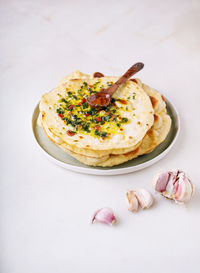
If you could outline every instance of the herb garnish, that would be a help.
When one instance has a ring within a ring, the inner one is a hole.
[[[101,138],[106,138],[113,133],[122,133],[119,129],[123,123],[128,123],[128,118],[120,116],[120,109],[128,110],[128,107],[120,107],[116,106],[115,102],[121,100],[119,99],[112,98],[111,103],[106,107],[100,110],[89,106],[87,102],[87,98],[90,94],[98,92],[102,88],[106,88],[114,83],[108,82],[103,86],[100,80],[99,80],[92,85],[91,85],[84,81],[77,91],[66,90],[66,97],[61,98],[58,102],[58,107],[56,111],[59,116],[66,124],[71,126],[73,130],[68,130],[67,133],[70,137],[79,132],[84,134],[89,133]],[[126,98],[129,99],[130,97]]]

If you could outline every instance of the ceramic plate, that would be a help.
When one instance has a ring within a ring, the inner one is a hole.
[[[153,164],[165,156],[170,150],[173,146],[176,141],[179,134],[180,128],[180,121],[179,116],[175,107],[170,101],[166,99],[167,109],[170,116],[172,120],[172,124],[171,129],[167,137],[164,142],[157,146],[155,150],[148,154],[140,156],[123,164],[112,167],[105,167],[107,168],[99,167],[94,167],[85,165],[75,159],[67,154],[61,149],[52,142],[48,138],[41,127],[37,124],[37,120],[39,113],[39,102],[36,107],[33,114],[32,121],[32,127],[34,136],[40,150],[52,161],[56,164],[60,166],[75,172],[91,174],[100,175],[114,175],[119,174],[130,173],[147,167]]]

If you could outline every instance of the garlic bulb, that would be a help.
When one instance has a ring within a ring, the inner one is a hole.
[[[92,220],[92,224],[95,221],[106,224],[111,225],[113,225],[116,221],[115,215],[114,214],[112,210],[113,209],[107,208],[102,208],[98,210],[94,213]]]
[[[153,203],[153,198],[152,196],[147,190],[143,189],[137,189],[139,190],[129,191],[126,193],[128,204],[128,209],[133,212],[135,212],[137,211],[139,206],[143,209],[151,207]]]
[[[181,203],[188,202],[192,197],[194,192],[194,188],[192,183],[188,176],[183,171],[177,170],[173,170],[171,171],[161,171],[156,174],[153,179],[153,186],[156,191],[160,193],[167,198],[175,200],[177,202]]]

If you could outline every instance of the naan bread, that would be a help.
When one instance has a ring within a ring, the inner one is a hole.
[[[134,116],[139,126],[133,127],[139,131],[134,133],[134,137],[130,134],[133,134],[133,130],[129,133],[131,127],[123,124],[122,144],[116,145],[116,139],[112,137],[108,139],[95,139],[95,145],[92,145],[91,140],[95,136],[84,134],[78,134],[78,139],[73,136],[73,139],[65,136],[67,135],[62,132],[67,130],[66,125],[60,125],[60,120],[55,111],[57,104],[56,104],[60,97],[66,94],[66,88],[75,89],[80,88],[84,81],[87,81],[91,85],[97,80],[90,76],[77,71],[67,76],[61,81],[61,85],[49,93],[44,95],[40,104],[40,114],[39,121],[48,137],[57,145],[67,153],[78,160],[87,165],[109,167],[123,163],[136,157],[143,154],[149,153],[155,149],[166,138],[171,126],[171,120],[166,110],[166,104],[162,95],[152,88],[142,83],[139,79],[135,79],[134,82],[128,81],[116,94],[116,98],[125,99],[133,94],[133,99],[128,102],[129,108],[132,107],[131,114],[134,110]],[[104,84],[107,82],[114,82],[118,79],[114,77],[103,77],[100,81]],[[142,126],[144,120],[149,122],[150,126],[145,125],[149,128],[148,129]],[[140,104],[145,105],[147,109],[142,108]],[[131,125],[135,124],[131,116]],[[126,112],[122,109],[122,115]],[[132,138],[127,139],[127,135]],[[120,106],[118,102],[116,106]],[[125,140],[127,144],[123,144]],[[142,118],[143,113],[145,117]],[[79,143],[80,137],[81,135],[81,140]]]
[[[139,146],[141,142],[139,142],[135,145],[128,148],[115,149],[103,150],[94,150],[87,148],[81,148],[74,146],[76,145],[71,145],[64,142],[63,141],[60,137],[57,137],[52,131],[50,127],[49,129],[45,121],[45,116],[42,117],[42,116],[41,112],[40,115],[38,119],[38,125],[42,126],[44,130],[47,135],[51,140],[53,142],[58,145],[62,146],[62,148],[70,151],[76,153],[87,156],[96,158],[100,158],[111,154],[122,154],[126,153],[135,149]]]
[[[150,130],[147,133],[143,139],[139,147],[134,150],[124,154],[118,155],[111,155],[100,159],[98,158],[93,158],[72,152],[59,145],[64,151],[70,155],[83,163],[87,165],[106,167],[110,167],[112,166],[121,164],[139,156],[145,154],[152,152],[158,145],[164,141],[168,134],[170,130],[171,124],[171,119],[167,113],[165,109],[163,109],[160,113],[156,113],[155,116],[155,120],[154,124]]]
[[[45,120],[46,124],[53,134],[59,138],[68,145],[87,149],[87,148],[98,151],[98,150],[102,151],[114,149],[125,149],[133,147],[142,140],[146,133],[152,127],[154,119],[153,116],[154,113],[150,99],[141,87],[134,82],[128,81],[118,89],[114,96],[116,100],[115,104],[122,119],[128,119],[128,123],[122,123],[120,129],[114,126],[114,122],[108,125],[114,128],[110,134],[108,138],[101,138],[86,132],[87,133],[79,131],[73,136],[69,136],[66,132],[74,129],[69,123],[68,125],[57,115],[56,110],[60,104],[59,100],[68,95],[66,90],[70,90],[76,93],[87,79],[87,84],[90,86],[94,85],[97,81],[100,82],[100,85],[106,86],[108,82],[114,82],[119,79],[115,77],[104,77],[98,79],[94,78],[74,79],[70,79],[65,83],[59,86],[52,91],[44,95],[40,103],[40,110]],[[100,114],[103,118],[105,115],[105,111],[101,111]],[[128,108],[128,110],[124,109]]]

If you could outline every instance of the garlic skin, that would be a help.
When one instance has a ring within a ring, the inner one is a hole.
[[[153,203],[154,200],[150,192],[145,189],[140,189],[135,191],[135,194],[138,200],[139,204],[142,209],[147,209],[151,207]]]
[[[116,221],[116,219],[112,209],[108,208],[102,208],[98,210],[94,213],[92,220],[92,223],[94,223],[94,221],[102,223],[109,225],[113,225]]]
[[[134,191],[128,191],[126,194],[128,205],[128,210],[132,212],[137,212],[138,208],[139,205],[138,200],[136,196]]]
[[[126,193],[128,204],[128,210],[132,212],[137,212],[139,205],[142,209],[146,209],[151,207],[153,203],[153,198],[151,194],[147,190],[143,189],[137,189],[139,190],[129,191]]]
[[[176,170],[170,170],[168,171],[160,171],[154,176],[153,181],[153,186],[155,190],[165,197],[172,199],[176,202],[179,203],[184,203],[190,201],[194,193],[194,187],[191,181],[184,171]]]

